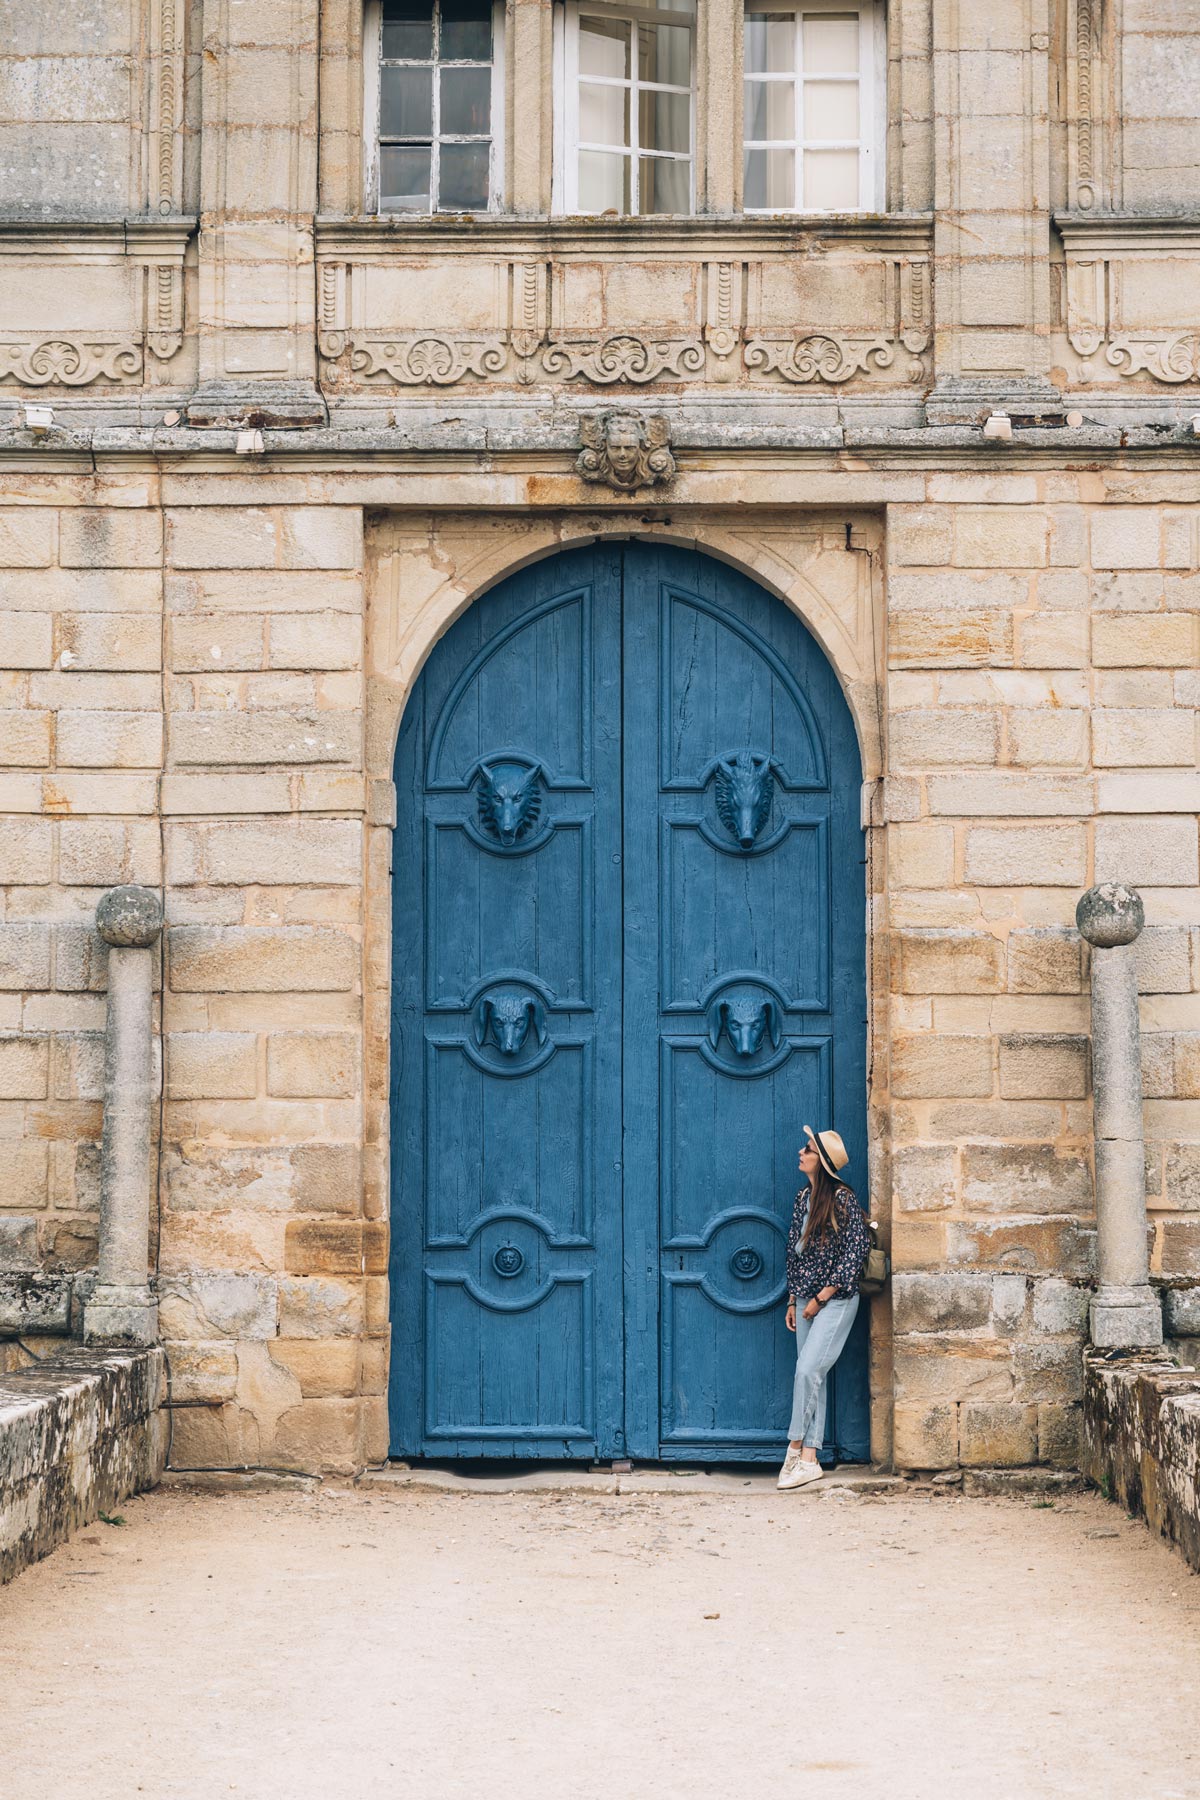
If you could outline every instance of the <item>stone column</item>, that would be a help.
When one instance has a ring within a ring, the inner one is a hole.
[[[1091,946],[1091,1012],[1095,1178],[1097,1222],[1098,1288],[1089,1310],[1092,1341],[1099,1348],[1147,1348],[1163,1342],[1161,1305],[1149,1282],[1138,995],[1134,942],[1144,926],[1144,907],[1138,892],[1120,883],[1107,883],[1088,890],[1077,903],[1076,920],[1081,933]]]
[[[148,1279],[153,1082],[152,1010],[155,944],[163,928],[160,897],[151,889],[127,885],[105,893],[97,908],[97,930],[109,948],[101,1170],[101,1207],[98,1281],[84,1314],[84,1336],[92,1344],[149,1345],[157,1341],[158,1309]]]

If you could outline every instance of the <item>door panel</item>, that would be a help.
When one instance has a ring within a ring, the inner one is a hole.
[[[575,551],[514,576],[470,609],[434,650],[407,710],[397,755],[393,1033],[393,1452],[403,1454],[775,1458],[786,1428],[795,1346],[783,1323],[783,1258],[802,1124],[837,1121],[859,1172],[865,1167],[863,903],[858,762],[849,713],[828,663],[796,618],[747,580],[701,556],[631,544]],[[843,1455],[866,1456],[865,1319],[837,1372],[829,1442]]]

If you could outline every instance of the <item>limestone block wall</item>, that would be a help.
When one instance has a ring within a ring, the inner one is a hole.
[[[1200,692],[1200,480],[1168,469],[971,467],[805,471],[816,512],[786,502],[800,487],[795,470],[745,477],[687,464],[670,518],[612,500],[591,514],[531,504],[576,493],[565,452],[552,472],[385,473],[180,457],[34,461],[8,472],[0,516],[4,665],[0,691],[0,1270],[86,1284],[95,1260],[104,959],[91,925],[99,893],[121,880],[164,886],[162,1131],[155,1255],[170,1372],[175,1465],[351,1469],[385,1454],[390,754],[402,701],[432,642],[470,599],[511,567],[595,531],[632,529],[698,543],[762,580],[809,621],[847,685],[863,745],[871,844],[873,1204],[890,1235],[896,1270],[891,1297],[874,1305],[875,1447],[906,1466],[1076,1460],[1081,1342],[1093,1253],[1086,957],[1072,923],[1077,894],[1096,879],[1135,880],[1149,920],[1140,943],[1151,1261],[1176,1339],[1200,1338],[1200,893],[1196,716]],[[60,1285],[34,1330],[69,1321]],[[706,505],[733,480],[743,506]]]
[[[1132,880],[1144,894],[1149,925],[1139,952],[1146,1070],[1146,1178],[1155,1278],[1182,1291],[1200,1280],[1200,1091],[1195,1078],[1199,1001],[1197,670],[1200,654],[1194,485],[1186,477],[1106,475],[931,476],[928,505],[889,509],[889,895],[893,946],[891,1068],[895,1284],[895,1457],[903,1465],[1076,1460],[1081,1340],[1093,1254],[1086,951],[1073,926],[1077,894],[1095,880]]]

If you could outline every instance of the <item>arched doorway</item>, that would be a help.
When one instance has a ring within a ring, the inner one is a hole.
[[[396,755],[392,1044],[392,1451],[393,1455],[758,1460],[777,1458],[785,1436],[795,1349],[783,1320],[783,1254],[803,1125],[838,1122],[861,1193],[866,1179],[865,895],[858,750],[848,706],[826,657],[795,615],[751,581],[704,555],[638,542],[609,542],[561,554],[510,577],[473,605],[433,650],[405,712]],[[844,1460],[869,1456],[865,1308],[836,1373],[827,1448]]]

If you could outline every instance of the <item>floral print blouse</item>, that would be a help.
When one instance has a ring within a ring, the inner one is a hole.
[[[838,1229],[802,1245],[808,1206],[808,1189],[802,1189],[797,1195],[786,1248],[787,1285],[790,1298],[806,1302],[827,1287],[837,1288],[839,1298],[856,1295],[871,1243],[866,1218],[852,1190],[839,1185],[835,1198],[835,1213]]]

